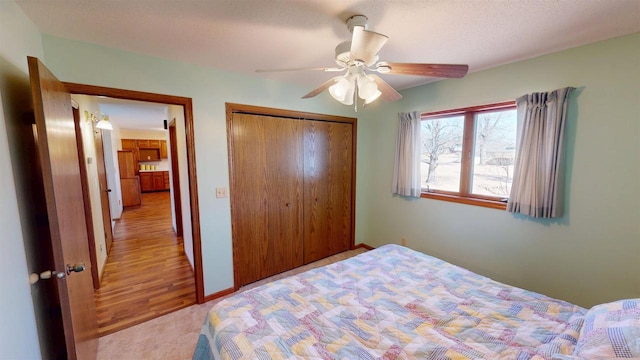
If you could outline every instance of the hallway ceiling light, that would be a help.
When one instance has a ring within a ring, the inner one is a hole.
[[[89,112],[85,110],[85,117],[88,122],[94,122],[96,123],[95,127],[98,129],[109,130],[113,130],[112,124],[109,120],[109,116],[99,111],[90,114]]]

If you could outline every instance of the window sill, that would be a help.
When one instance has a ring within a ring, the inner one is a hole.
[[[464,197],[457,195],[445,194],[441,193],[425,192],[421,192],[421,198],[433,199],[437,200],[460,203],[465,204],[496,209],[502,210],[506,210],[507,203],[503,202],[494,200],[483,199],[479,198]]]

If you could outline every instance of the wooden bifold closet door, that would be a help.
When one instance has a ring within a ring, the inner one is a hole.
[[[230,186],[235,284],[236,288],[349,249],[353,243],[353,170],[354,162],[353,125],[349,123],[301,119],[241,113],[232,113],[228,125],[230,165]]]
[[[302,233],[302,200],[303,194],[302,127],[300,122],[273,117],[244,114],[234,114],[232,130],[233,144],[231,156],[233,160],[231,189],[234,253],[237,255],[234,260],[234,269],[237,282],[243,285],[290,269],[302,265],[302,244],[300,240]]]
[[[304,264],[309,263],[350,249],[352,237],[351,214],[352,199],[351,188],[353,151],[352,150],[352,124],[321,121],[304,121],[305,125],[304,138],[304,238]]]

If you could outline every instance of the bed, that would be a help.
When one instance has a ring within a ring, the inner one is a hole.
[[[640,299],[631,299],[602,305],[588,310],[567,302],[503,284],[430,256],[396,245],[387,245],[339,262],[266,284],[234,295],[215,304],[208,314],[199,337],[193,359],[458,359],[566,359],[631,357],[640,356]]]

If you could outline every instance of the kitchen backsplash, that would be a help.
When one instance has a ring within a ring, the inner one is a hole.
[[[139,161],[139,166],[146,165],[151,166],[155,166],[158,168],[153,169],[149,169],[147,170],[160,171],[169,171],[169,164],[167,159],[162,159],[158,161]]]

